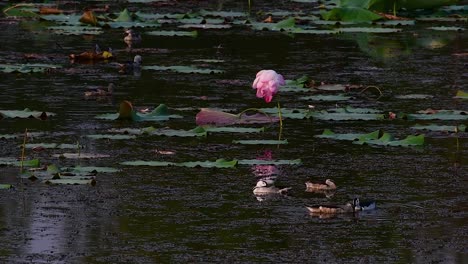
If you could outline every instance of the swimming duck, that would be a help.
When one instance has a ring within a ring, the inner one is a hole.
[[[98,96],[108,96],[112,95],[115,89],[115,85],[112,83],[110,83],[106,89],[99,88],[87,91],[84,92],[85,97]]]
[[[114,57],[112,53],[112,49],[110,48],[106,51],[101,51],[100,47],[96,44],[93,50],[94,51],[86,51],[79,54],[70,54],[69,57],[72,62],[79,61],[91,61],[104,60],[113,59]]]
[[[337,188],[335,184],[332,180],[328,179],[323,183],[313,183],[309,181],[305,182],[307,189],[320,190],[334,190]]]
[[[322,205],[306,206],[306,207],[311,213],[318,214],[329,214],[350,213],[355,213],[356,209],[356,208],[360,208],[359,205],[359,200],[360,199],[356,198],[352,200],[354,201],[349,202],[344,205]]]
[[[361,201],[357,198],[356,197],[355,211],[366,211],[375,210],[376,208],[376,202],[374,201]]]
[[[281,194],[286,195],[287,193],[291,188],[289,187],[280,189],[275,186],[274,187],[274,182],[273,180],[265,179],[266,180],[261,180],[257,182],[256,186],[253,189],[253,193],[256,195],[260,195],[277,194]]]
[[[134,58],[133,62],[128,62],[124,64],[119,64],[120,69],[119,72],[120,73],[130,73],[138,71],[142,70],[141,69],[142,58],[140,55],[136,55]]]
[[[140,44],[142,39],[140,34],[132,29],[129,29],[125,31],[125,32],[124,42],[130,47],[132,47],[133,44]]]

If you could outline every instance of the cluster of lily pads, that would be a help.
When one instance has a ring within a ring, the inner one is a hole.
[[[171,14],[159,14],[140,12],[131,12],[127,9],[115,14],[104,11],[98,15],[89,10],[82,13],[69,13],[64,10],[45,10],[51,6],[36,4],[28,4],[12,6],[2,10],[6,15],[45,20],[56,24],[47,28],[55,34],[90,35],[102,34],[107,28],[123,28],[136,27],[153,29],[165,24],[175,25],[175,30],[145,31],[146,35],[168,36],[197,37],[197,30],[224,30],[234,27],[243,27],[253,30],[268,30],[291,34],[335,34],[349,32],[363,32],[382,33],[401,32],[403,26],[432,19],[424,17],[407,20],[395,20],[368,10],[384,3],[380,1],[340,1],[326,1],[325,5],[318,9],[307,12],[275,12],[259,14],[255,17],[245,12],[225,12],[201,10],[195,13]],[[89,139],[128,140],[149,136],[192,137],[206,137],[212,133],[263,133],[266,127],[254,127],[250,125],[275,123],[282,119],[309,119],[338,122],[342,121],[395,120],[450,120],[460,122],[466,122],[468,115],[467,111],[449,110],[422,110],[416,113],[395,113],[378,109],[341,107],[317,110],[312,106],[299,109],[282,108],[280,112],[277,107],[260,109],[256,114],[234,113],[208,108],[203,109],[194,117],[196,126],[189,130],[179,130],[168,127],[158,128],[152,127],[110,129],[103,133],[87,135]],[[20,177],[57,184],[96,184],[96,173],[116,173],[118,169],[99,167],[86,167],[58,168],[52,164],[41,168],[38,160],[22,160],[2,158],[0,165],[40,168],[22,172]],[[305,76],[294,80],[286,80],[286,85],[281,88],[281,93],[296,93],[304,105],[325,102],[332,102],[344,104],[359,100],[365,100],[369,87],[351,87],[339,84],[311,85],[309,78]],[[406,147],[424,145],[424,135],[410,135],[402,139],[396,139],[391,135],[381,130],[368,133],[337,134],[328,129],[315,137],[336,140],[349,140],[355,144]],[[301,165],[301,159],[283,160],[248,160],[236,159],[232,160],[218,159],[214,161],[194,161],[176,162],[140,160],[121,162],[122,166],[169,166],[230,168],[240,165]],[[96,116],[97,119],[111,120],[124,119],[139,121],[159,122],[183,117],[177,114],[170,114],[168,106],[161,104],[150,112],[142,113],[128,107],[115,113]],[[36,64],[0,64],[0,71],[6,73],[16,72],[23,73],[45,72],[49,69],[61,68],[61,65]],[[185,66],[170,66],[148,65],[142,70],[171,71],[190,74],[217,74],[225,72],[218,69],[196,68]],[[53,117],[54,113],[26,110],[21,111],[17,110],[0,110],[0,119],[9,118],[35,118],[43,120]],[[415,130],[426,130],[452,132],[466,132],[466,126],[462,124],[452,126],[431,124],[413,126]],[[59,143],[30,143],[21,145],[25,150],[40,149],[80,149],[76,145]],[[233,140],[231,144],[241,144],[288,145],[288,140],[257,140]],[[56,158],[97,158],[108,157],[77,152],[56,154]],[[460,90],[453,97],[457,100],[468,99],[468,93]],[[0,139],[17,139],[22,137],[17,135],[0,135]],[[407,99],[424,99],[426,95],[405,95]],[[402,1],[394,1],[393,10],[404,6]],[[466,22],[467,18],[462,16],[453,18],[454,22]],[[275,17],[270,20],[257,19],[262,16]],[[463,27],[455,27],[447,30],[463,31]],[[382,19],[381,23],[361,23]],[[384,5],[380,11],[388,10],[389,6]],[[442,30],[432,26],[429,30]],[[362,2],[375,3],[366,6]],[[220,61],[209,61],[216,64]],[[1,189],[9,185],[1,185]],[[342,21],[339,25],[335,20]]]

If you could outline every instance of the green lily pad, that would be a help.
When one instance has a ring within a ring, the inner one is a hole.
[[[166,31],[160,30],[162,31],[154,31],[146,32],[147,35],[160,36],[181,36],[196,37],[198,36],[198,32],[196,31],[174,31],[164,30]]]
[[[96,180],[94,178],[92,179],[81,179],[65,178],[62,178],[58,179],[49,179],[45,181],[46,184],[61,185],[88,185],[88,184],[93,186],[96,184]]]
[[[77,25],[65,25],[61,26],[54,26],[46,28],[50,31],[55,34],[62,35],[98,35],[104,33],[104,32],[101,28],[97,27],[85,27]]]
[[[0,72],[9,73],[43,73],[60,68],[62,67],[59,65],[46,64],[42,64],[38,63],[39,64],[0,64]]]
[[[242,116],[221,111],[213,109],[206,108],[202,108],[196,116],[196,121],[197,125],[201,126],[208,125],[217,125],[222,126],[238,124],[253,124],[270,123],[277,122],[280,120],[276,117],[267,115],[267,114],[258,113],[250,115],[242,114]]]
[[[288,144],[288,141],[286,140],[233,140],[232,143],[234,144],[253,145],[276,145],[280,144],[283,145]]]
[[[454,98],[464,99],[468,99],[468,92],[465,92],[461,90],[459,90]]]
[[[21,166],[21,164],[25,167],[39,167],[40,164],[38,159],[29,160],[25,160],[22,162],[14,158],[0,158],[0,165],[13,166]]]
[[[63,168],[64,171],[68,171],[78,173],[115,173],[120,171],[120,169],[113,168],[109,167],[99,167],[89,166],[85,167],[81,166],[74,166],[76,167]]]
[[[361,33],[359,32],[366,33],[391,33],[400,32],[403,30],[399,28],[392,28],[372,27],[344,27],[337,29],[337,30],[342,33]]]
[[[111,28],[156,28],[161,26],[162,25],[158,23],[153,21],[154,22],[140,22],[136,21],[126,22],[119,22],[113,21],[115,22],[106,22],[105,25]]]
[[[169,111],[167,105],[161,104],[149,113],[141,113],[134,111],[132,106],[129,106],[126,108],[121,105],[127,105],[123,102],[120,106],[119,113],[111,114],[104,114],[94,117],[98,119],[115,120],[121,119],[123,120],[128,119],[134,121],[166,121],[173,118],[183,118],[179,115],[169,115]]]
[[[248,13],[243,12],[225,11],[213,11],[201,10],[200,9],[199,14],[204,17],[209,16],[227,18],[232,18],[236,17],[236,18],[240,17],[244,17],[248,16]]]
[[[345,108],[339,108],[335,109],[332,109],[328,111],[314,111],[310,112],[310,117],[321,120],[334,120],[338,121],[353,120],[381,120],[385,118],[384,114],[377,113],[373,112],[363,112],[359,109]]]
[[[346,90],[346,86],[341,84],[324,84],[322,85],[321,85],[316,88],[317,90],[326,91],[344,91]]]
[[[455,133],[456,131],[461,132],[468,132],[467,129],[466,131],[467,126],[462,124],[462,125],[455,126],[445,125],[435,125],[437,124],[422,125],[416,124],[415,126],[411,127],[411,128],[419,130],[426,130],[440,132],[450,132]]]
[[[48,118],[49,116],[53,116],[56,114],[49,112],[45,112],[33,111],[27,108],[23,110],[0,110],[0,119],[5,118],[34,118],[44,120]]]
[[[465,29],[466,28],[458,27],[449,27],[443,26],[439,26],[437,27],[430,27],[428,28],[433,30],[440,31],[464,31]]]
[[[0,189],[10,189],[14,188],[13,185],[9,184],[0,184]]]
[[[338,94],[336,95],[318,95],[302,97],[300,98],[304,100],[323,101],[346,101],[352,99],[352,97],[348,96],[347,96],[344,94]]]
[[[217,74],[224,73],[224,71],[223,70],[211,69],[207,69],[199,68],[192,66],[160,66],[154,65],[152,66],[144,66],[141,68],[145,70],[166,71],[171,71],[180,73],[207,74]]]
[[[173,166],[188,167],[193,168],[193,167],[216,168],[232,168],[237,165],[238,161],[236,160],[229,161],[224,159],[218,159],[215,161],[205,161],[183,162],[177,163],[173,162],[157,161],[129,161],[120,163],[121,165],[134,166],[153,166],[160,167]]]
[[[390,134],[386,133],[385,133],[378,139],[364,139],[356,141],[353,141],[354,144],[366,144],[373,145],[394,146],[400,146],[404,147],[413,146],[422,146],[424,143],[424,136],[423,134],[415,136],[411,135],[402,140],[395,140]]]
[[[188,29],[228,29],[232,27],[231,25],[227,24],[185,24],[178,26],[179,28]]]
[[[106,134],[94,134],[90,135],[87,135],[88,138],[95,139],[102,139],[117,140],[121,140],[134,139],[137,137],[134,135],[124,135]]]
[[[106,154],[88,153],[62,153],[60,154],[55,154],[52,156],[57,158],[76,159],[90,159],[103,158],[107,158],[111,156]]]
[[[242,160],[239,160],[238,163],[240,165],[301,165],[302,163],[301,159],[289,160],[268,160],[250,159],[246,159]]]
[[[434,97],[435,96],[423,94],[408,94],[406,95],[401,95],[395,96],[395,98],[400,99],[430,99]]]
[[[322,13],[322,18],[326,20],[334,20],[358,22],[364,22],[377,20],[382,19],[382,16],[363,8],[359,7],[338,7],[324,13]]]
[[[19,4],[6,7],[2,10],[4,15],[6,16],[13,17],[23,17],[36,18],[40,18],[40,15],[39,15],[33,10],[34,4],[30,3],[25,3],[23,4]]]
[[[24,146],[28,149],[38,148],[53,149],[75,149],[83,147],[76,144],[57,143],[28,143]]]
[[[382,136],[383,132],[379,130],[366,134],[349,133],[345,134],[337,134],[332,131],[329,129],[325,129],[321,135],[317,135],[314,137],[322,138],[326,138],[338,140],[350,140],[348,141],[360,140],[364,141],[369,140],[376,140]]]
[[[468,120],[468,112],[466,111],[450,110],[439,110],[433,113],[427,113],[423,111],[421,113],[415,114],[408,114],[407,117],[410,120]]]

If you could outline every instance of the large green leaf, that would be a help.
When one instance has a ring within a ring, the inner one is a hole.
[[[134,135],[124,135],[106,134],[93,134],[91,135],[87,135],[88,138],[95,139],[100,139],[117,140],[121,140],[134,139],[137,137]]]
[[[461,90],[459,90],[454,98],[467,99],[468,99],[468,92],[465,92]]]
[[[352,97],[348,96],[347,96],[344,94],[338,94],[336,95],[316,95],[310,96],[302,97],[300,98],[304,100],[323,101],[346,101],[352,99]]]
[[[0,189],[12,189],[13,187],[13,185],[9,184],[0,184]]]
[[[159,31],[154,31],[146,32],[145,34],[149,35],[158,36],[183,36],[196,37],[198,36],[198,32],[196,31],[173,31],[165,30],[161,30]]]
[[[339,8],[335,8],[329,11],[322,14],[323,19],[328,20],[353,21],[351,22],[365,22],[377,20],[382,19],[382,16],[381,16],[366,9],[358,7],[341,7]]]
[[[424,111],[420,111],[420,113],[416,114],[409,114],[405,116],[410,120],[468,120],[468,112],[466,111],[452,110],[439,110],[435,111],[428,112]]]
[[[53,116],[56,114],[49,112],[45,112],[33,111],[27,108],[23,110],[0,110],[0,119],[5,118],[34,118],[44,120],[48,118],[49,116]]]
[[[76,144],[58,143],[28,143],[24,146],[28,149],[38,148],[51,149],[75,149],[83,147]]]
[[[314,137],[325,138],[340,140],[348,140],[352,141],[357,140],[364,140],[362,141],[374,139],[375,140],[379,138],[383,135],[383,131],[379,130],[366,134],[351,133],[345,134],[337,134],[332,131],[329,129],[325,129],[321,135],[317,135]]]
[[[392,135],[388,134],[389,133],[385,133],[378,139],[361,139],[352,143],[357,144],[366,144],[373,145],[394,146],[401,146],[405,147],[412,146],[422,146],[424,143],[424,136],[423,134],[415,136],[411,135],[402,140],[395,140]]]
[[[402,8],[409,9],[427,9],[436,8],[447,5],[455,4],[460,1],[458,0],[397,0],[398,6]]]
[[[417,124],[411,128],[414,128],[412,129],[425,130],[441,132],[449,132],[454,133],[458,131],[459,132],[468,132],[467,129],[466,131],[467,126],[462,124],[457,126],[451,125],[453,126],[447,125],[435,125],[437,124],[421,125]]]
[[[141,113],[137,112],[131,107],[125,110],[129,111],[123,111],[122,108],[123,102],[120,107],[119,113],[111,114],[104,114],[96,116],[95,118],[100,119],[114,120],[121,119],[129,119],[133,121],[165,121],[174,118],[183,118],[179,115],[170,115],[168,108],[165,104],[161,104],[149,113]]]
[[[66,168],[62,168],[63,171],[69,171],[73,173],[115,173],[120,171],[120,169],[113,168],[109,167],[104,167],[86,166],[87,167],[81,166],[76,166],[74,167]]]
[[[9,73],[43,73],[52,70],[57,69],[62,67],[59,65],[47,64],[43,64],[37,63],[35,64],[0,64],[0,72]]]
[[[21,166],[21,165],[25,167],[39,167],[40,163],[39,164],[39,159],[28,160],[24,160],[22,163],[21,161],[14,158],[0,158],[0,165],[15,166]]]

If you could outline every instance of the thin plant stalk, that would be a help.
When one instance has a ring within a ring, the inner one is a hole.
[[[277,104],[278,108],[278,113],[280,125],[278,140],[279,141],[281,141],[282,133],[283,129],[282,116],[281,108],[279,100],[278,100]]]
[[[23,143],[22,146],[21,160],[20,165],[20,174],[23,173],[23,167],[24,163],[25,151],[27,139],[27,127],[25,130]]]

